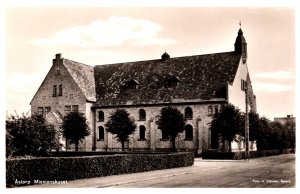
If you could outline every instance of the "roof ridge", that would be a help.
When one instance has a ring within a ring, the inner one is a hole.
[[[78,64],[87,66],[93,68],[94,66],[89,65],[76,61],[65,58],[62,59],[67,60],[72,62],[77,63],[78,63]]]
[[[118,65],[132,63],[147,62],[157,61],[161,61],[162,60],[158,58],[158,59],[143,60],[137,61],[120,62],[116,63],[110,63],[106,64],[94,65],[97,66],[103,66]],[[231,53],[235,53],[235,51],[229,51],[225,52],[211,53],[206,54],[192,55],[187,56],[173,57],[170,59],[178,59],[188,57],[195,57],[200,56],[211,55],[222,54]],[[237,53],[237,55],[242,55],[238,53]]]

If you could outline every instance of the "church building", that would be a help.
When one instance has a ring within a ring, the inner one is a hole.
[[[80,145],[80,150],[93,151],[108,151],[121,149],[121,143],[117,142],[113,134],[107,132],[104,126],[112,112],[119,108],[125,109],[135,121],[137,128],[125,144],[125,148],[130,150],[160,151],[171,148],[171,143],[154,122],[163,107],[172,106],[181,111],[187,120],[184,132],[176,138],[176,148],[183,150],[191,150],[201,154],[203,150],[218,148],[218,137],[210,132],[209,126],[214,114],[218,112],[222,106],[230,103],[238,107],[241,111],[245,113],[245,88],[248,88],[249,110],[256,111],[256,98],[253,92],[247,65],[247,43],[240,28],[234,44],[234,51],[172,58],[166,51],[159,59],[103,65],[88,65],[63,58],[57,53],[51,68],[31,101],[31,112],[43,115],[49,121],[58,127],[65,115],[72,111],[79,111],[84,113],[89,123],[91,134]],[[66,144],[66,149],[72,149],[72,145]]]

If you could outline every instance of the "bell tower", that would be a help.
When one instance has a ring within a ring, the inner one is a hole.
[[[247,59],[247,44],[245,39],[243,35],[243,31],[241,29],[241,22],[238,24],[240,24],[240,28],[238,32],[238,36],[237,37],[234,45],[235,47],[235,52],[242,55],[242,59],[243,63],[246,63]]]

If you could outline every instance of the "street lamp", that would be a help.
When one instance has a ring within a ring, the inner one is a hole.
[[[249,126],[248,109],[248,86],[246,81],[245,86],[245,106],[246,104],[245,111],[245,140],[246,146],[245,155],[245,159],[248,163],[249,161],[249,157],[250,159],[249,154],[250,156],[249,151]]]

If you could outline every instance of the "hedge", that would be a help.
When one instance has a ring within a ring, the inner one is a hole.
[[[7,159],[6,164],[6,186],[10,187],[34,184],[34,180],[59,181],[67,181],[71,180],[98,177],[121,174],[134,173],[155,170],[189,166],[193,165],[194,161],[194,153],[186,152],[184,153],[158,154],[122,154],[114,155],[74,157],[50,157],[44,158],[22,159]],[[26,182],[16,184],[16,180]]]

